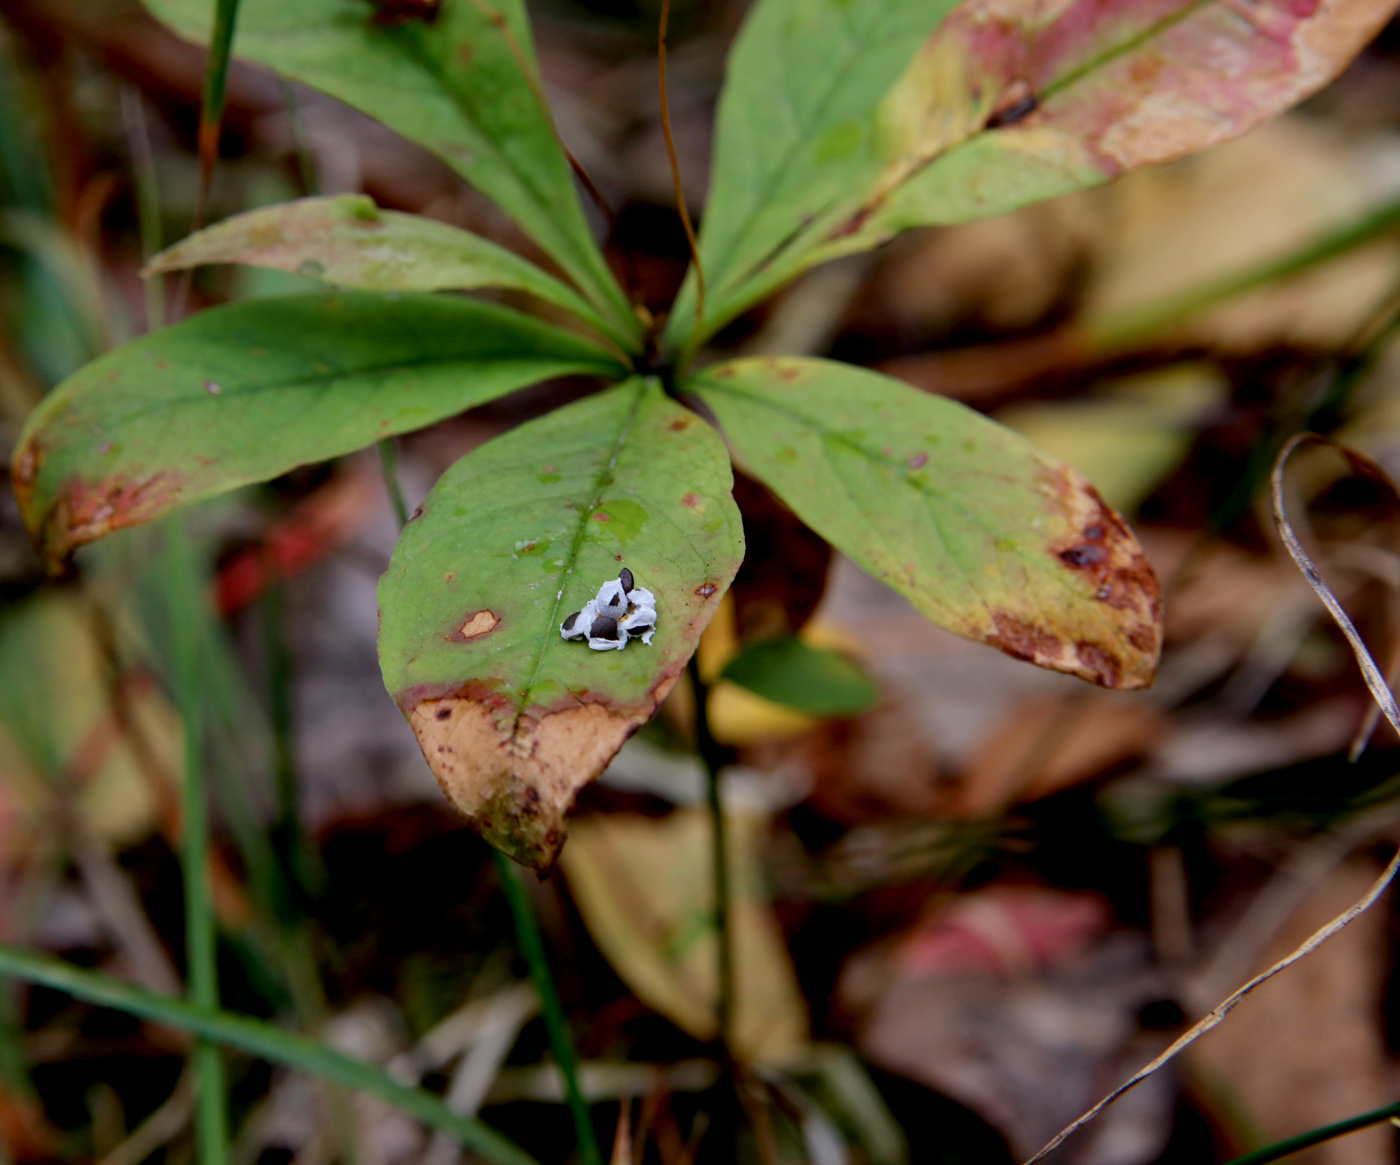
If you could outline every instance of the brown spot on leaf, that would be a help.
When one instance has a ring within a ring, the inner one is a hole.
[[[1011,655],[1109,687],[1138,688],[1150,683],[1161,646],[1161,596],[1157,579],[1130,530],[1082,476],[1062,464],[1045,463],[1041,483],[1054,528],[1065,532],[1044,547],[1071,579],[1077,580],[1063,597],[1050,603],[1048,591],[1033,604],[1004,603],[992,612],[993,631],[979,637]]]
[[[718,588],[712,583],[707,582],[696,588],[694,592],[697,596],[704,598],[708,598],[715,594]]]
[[[670,431],[681,432],[688,428],[691,421],[687,418],[677,418],[670,422],[669,427]]]
[[[468,616],[457,632],[449,637],[455,641],[464,642],[480,638],[494,631],[501,623],[501,619],[490,610],[479,610]]]
[[[609,522],[611,520],[609,515],[600,511],[593,515],[594,520],[603,523]]]
[[[907,463],[909,468],[917,470],[925,466],[928,461],[928,457],[926,453],[920,452],[909,457]]]
[[[27,522],[41,540],[44,559],[51,570],[59,570],[71,550],[115,531],[152,520],[178,504],[182,478],[174,471],[164,471],[145,478],[117,475],[95,483],[72,477],[64,484],[43,516],[32,513],[33,494],[17,487]]]
[[[683,506],[694,509],[699,505],[699,498],[697,494],[690,492],[685,494],[681,500]]]

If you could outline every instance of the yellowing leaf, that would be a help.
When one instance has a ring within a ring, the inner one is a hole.
[[[1014,656],[1109,687],[1138,688],[1151,682],[1161,644],[1161,599],[1156,578],[1129,530],[1081,475],[1041,454],[1013,432],[957,404],[865,370],[821,360],[755,358],[736,360],[707,369],[692,382],[752,472],[777,493],[807,525],[873,575],[905,595],[927,616],[954,632],[995,646]]]

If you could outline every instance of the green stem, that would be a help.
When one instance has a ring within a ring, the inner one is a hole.
[[[212,29],[208,62],[205,71],[198,135],[204,191],[207,195],[208,183],[218,151],[218,138],[225,106],[227,77],[239,4],[239,0],[218,0]]]
[[[1089,339],[1094,349],[1114,349],[1134,343],[1215,304],[1282,279],[1303,273],[1315,265],[1339,256],[1364,244],[1400,225],[1400,200],[1395,200],[1375,209],[1355,220],[1310,240],[1296,250],[1120,315],[1105,319],[1093,327]]]
[[[540,997],[543,1016],[552,1052],[563,1078],[567,1100],[576,1131],[579,1155],[584,1165],[602,1165],[602,1157],[593,1128],[589,1106],[579,1085],[577,1059],[569,1028],[546,955],[537,918],[513,862],[498,850],[493,851],[499,878],[513,916],[519,944]]]
[[[174,696],[180,713],[184,745],[184,768],[182,784],[182,856],[188,995],[193,1005],[204,1010],[218,1010],[217,929],[208,891],[209,814],[203,762],[205,714],[202,697],[201,622],[196,605],[203,592],[196,584],[193,552],[182,524],[169,523],[168,564],[171,573],[170,586]],[[226,1090],[221,1053],[215,1044],[199,1039],[193,1051],[196,1085],[196,1134],[199,1161],[204,1165],[224,1165],[229,1160]]]
[[[707,803],[711,821],[714,915],[718,949],[717,986],[717,1024],[720,1042],[727,1057],[731,1054],[735,992],[735,977],[731,920],[731,894],[727,837],[723,808],[721,783],[724,758],[722,748],[714,738],[708,716],[708,686],[701,675],[696,656],[692,655],[687,667],[693,694],[697,751],[707,773]]]
[[[400,528],[406,525],[409,520],[409,515],[399,478],[397,466],[397,448],[393,438],[384,438],[377,443],[384,481]]]
[[[176,999],[157,995],[107,975],[79,968],[58,959],[0,943],[0,974],[42,985],[96,1005],[110,1007],[141,1018],[191,1032],[206,1041],[231,1047],[379,1098],[429,1126],[453,1134],[464,1147],[496,1165],[538,1165],[535,1159],[483,1122],[453,1113],[441,1100],[426,1091],[400,1084],[381,1070],[309,1039],[256,1020],[218,1010],[207,1010]]]
[[[1400,1102],[1295,1136],[1241,1156],[1228,1163],[1228,1165],[1263,1165],[1312,1146],[1388,1120],[1400,1114]]]

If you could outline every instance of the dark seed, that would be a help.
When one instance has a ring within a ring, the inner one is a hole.
[[[589,632],[590,638],[600,638],[614,640],[618,638],[618,621],[610,616],[601,615],[595,618]]]
[[[992,129],[1014,125],[1024,120],[1039,108],[1039,103],[1034,95],[1027,94],[1017,99],[1003,109],[995,112],[987,119],[987,128]]]
[[[582,611],[571,613],[565,620],[562,625],[565,632],[569,632],[573,630],[576,622]]]
[[[623,567],[619,575],[619,579],[624,593],[630,593],[634,587],[634,578],[632,573],[629,568]]]
[[[627,604],[624,596],[614,594],[606,605],[607,609],[613,611],[620,612],[624,611]]]

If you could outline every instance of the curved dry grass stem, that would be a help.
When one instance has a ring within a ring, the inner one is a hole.
[[[1397,488],[1378,465],[1365,456],[1321,436],[1307,433],[1295,436],[1284,446],[1275,462],[1271,477],[1272,511],[1276,528],[1287,551],[1351,645],[1366,683],[1379,709],[1400,734],[1400,707],[1355,626],[1299,540],[1287,516],[1284,487],[1285,470],[1292,454],[1305,445],[1323,445],[1338,451],[1355,474],[1384,485],[1393,494]],[[1060,1132],[1025,1163],[1035,1165],[1125,1093],[1161,1068],[1197,1039],[1220,1023],[1238,1003],[1255,989],[1316,949],[1375,903],[1400,871],[1400,849],[1364,897],[1317,931],[1284,958],[1240,987],[1173,1043],[1166,1050]]]
[[[662,130],[672,177],[678,213],[686,236],[696,280],[696,322],[698,330],[703,321],[705,300],[705,283],[696,233],[690,218],[676,151],[669,109],[668,67],[667,58],[667,33],[669,21],[670,0],[662,0],[658,34],[659,99]]]

